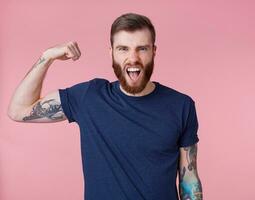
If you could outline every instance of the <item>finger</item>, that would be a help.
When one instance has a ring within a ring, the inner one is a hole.
[[[68,58],[72,58],[73,56],[72,50],[71,50],[69,46],[66,46],[66,55]]]
[[[71,47],[76,54],[77,58],[77,60],[80,56],[80,54],[78,50],[77,50],[75,45],[74,44],[73,42],[71,45]]]
[[[81,56],[81,52],[78,46],[77,42],[74,42],[75,49],[78,51],[79,55],[80,56]]]
[[[71,46],[72,45],[69,45],[67,46],[69,51],[71,53],[71,57],[74,61],[77,57],[76,52],[75,52]]]
[[[74,59],[78,59],[79,58],[79,54],[77,52],[74,47],[75,46],[71,44],[70,47],[72,50],[73,53],[74,51]]]

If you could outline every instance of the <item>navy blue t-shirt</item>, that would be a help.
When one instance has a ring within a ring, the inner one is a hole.
[[[156,85],[155,89],[150,93],[144,96],[131,96],[127,95],[121,91],[119,81],[110,82],[103,78],[95,78],[88,81],[76,84],[68,88],[63,89],[59,89],[62,108],[69,122],[76,122],[80,128],[81,148],[84,179],[85,181],[85,200],[177,200],[178,198],[176,182],[179,157],[179,148],[192,145],[199,141],[197,134],[198,124],[194,101],[189,96],[157,82],[153,81]]]

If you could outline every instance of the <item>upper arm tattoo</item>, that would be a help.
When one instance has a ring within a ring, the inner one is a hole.
[[[33,106],[32,110],[29,115],[24,117],[23,120],[24,121],[32,120],[34,119],[47,118],[53,120],[57,120],[64,119],[64,115],[62,107],[60,103],[54,99],[50,99],[43,101],[39,101]]]

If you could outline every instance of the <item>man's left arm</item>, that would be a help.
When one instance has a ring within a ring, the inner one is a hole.
[[[203,198],[202,189],[202,185],[200,179],[198,175],[197,166],[197,144],[196,144],[189,146],[180,148],[179,170],[179,192],[181,200],[202,200]]]

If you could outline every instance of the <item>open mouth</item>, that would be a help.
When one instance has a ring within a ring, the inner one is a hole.
[[[136,81],[139,77],[139,75],[141,71],[139,68],[135,68],[131,67],[126,70],[126,71],[128,75],[131,80]]]

